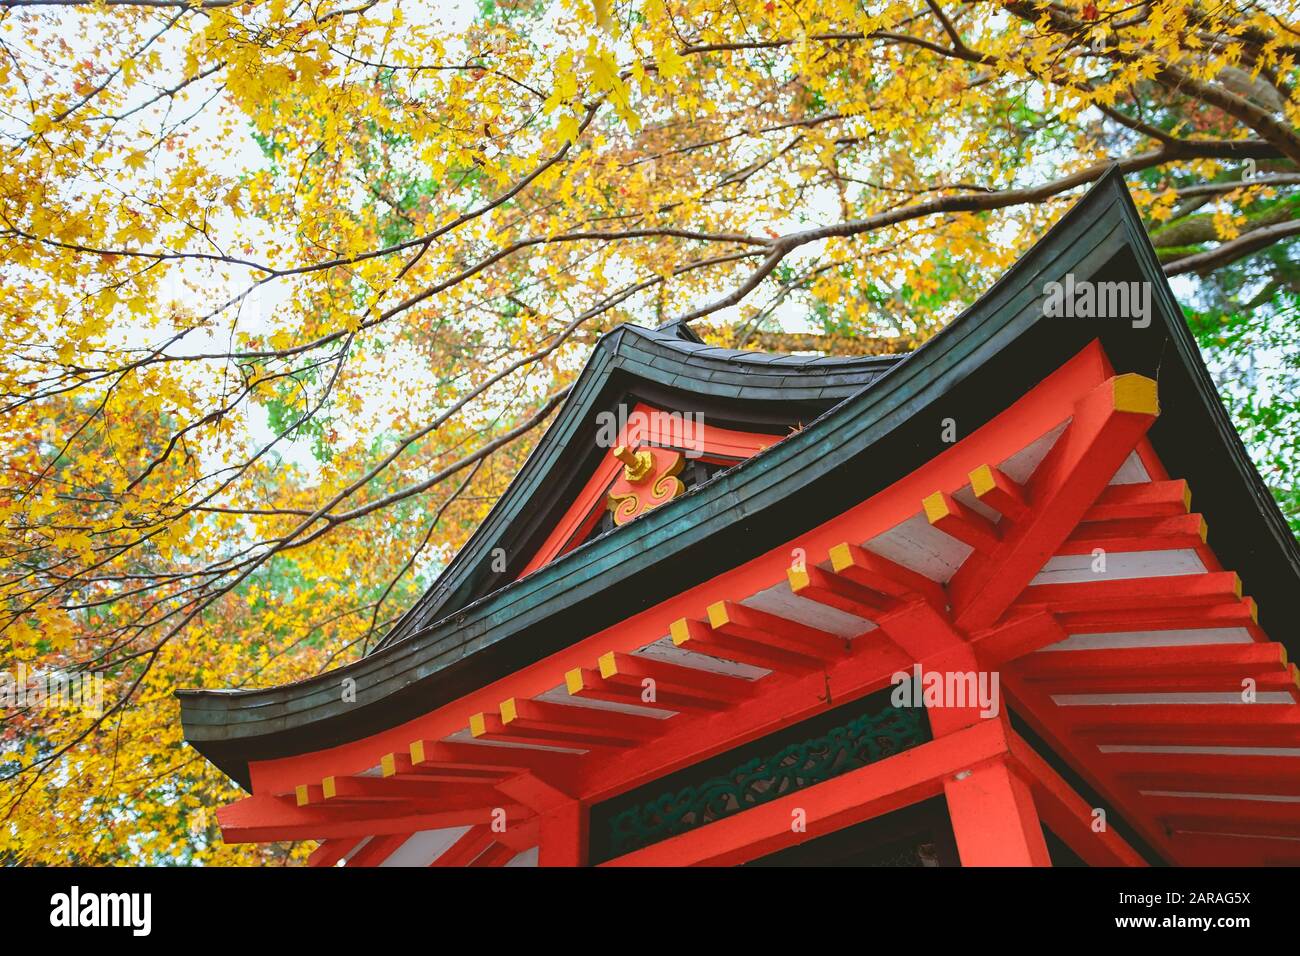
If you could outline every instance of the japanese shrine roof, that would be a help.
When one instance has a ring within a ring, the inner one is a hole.
[[[1148,436],[1169,471],[1187,479],[1215,533],[1215,550],[1226,565],[1238,569],[1259,602],[1261,621],[1294,655],[1300,648],[1286,625],[1300,610],[1300,549],[1230,423],[1118,172],[1112,170],[977,302],[914,353],[903,356],[839,357],[776,355],[707,346],[679,324],[655,330],[623,325],[602,336],[561,411],[499,503],[429,591],[371,655],[318,677],[266,690],[178,690],[187,741],[247,789],[250,762],[309,752],[356,740],[421,715],[785,542],[871,496],[943,451],[940,420],[956,416],[964,434],[988,421],[1090,342],[1098,339],[1115,368],[1157,378],[1163,411]],[[786,435],[780,442],[610,533],[601,535],[516,581],[518,571],[594,467],[596,414],[636,401],[671,410],[699,412],[711,422]],[[1070,274],[1100,281],[1149,281],[1153,288],[1151,328],[1135,331],[1126,321],[1044,318],[1041,306],[1044,284]],[[512,564],[504,575],[491,571],[491,554],[503,547]],[[356,680],[356,701],[345,703],[339,690],[344,678]]]
[[[500,501],[424,597],[399,622],[376,650],[400,641],[444,615],[496,590],[503,580],[513,580],[605,452],[595,441],[597,413],[631,406],[640,399],[659,409],[699,413],[711,423],[785,435],[881,378],[906,356],[900,355],[834,357],[767,353],[707,346],[686,326],[674,323],[654,330],[624,323],[601,337],[560,413]],[[499,547],[509,558],[505,572],[490,572],[490,554]]]

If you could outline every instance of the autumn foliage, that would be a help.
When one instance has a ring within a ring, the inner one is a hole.
[[[512,478],[599,334],[620,321],[690,320],[718,342],[768,347],[793,334],[840,351],[924,340],[980,293],[1111,163],[1120,163],[1166,269],[1196,305],[1194,322],[1210,353],[1294,330],[1299,281],[1293,238],[1300,235],[1300,17],[1293,2],[954,0],[517,0],[457,9],[426,0],[0,0],[0,468],[0,672],[104,674],[103,709],[5,704],[0,739],[0,861],[31,863],[252,863],[301,858],[311,847],[223,847],[212,813],[236,788],[181,741],[175,688],[273,686],[365,654],[428,583]],[[1235,352],[1220,361],[1223,385],[1284,505],[1296,491],[1281,466],[1300,431],[1294,403],[1268,404],[1236,374]]]

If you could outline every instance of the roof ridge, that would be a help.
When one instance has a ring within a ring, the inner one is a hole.
[[[705,344],[702,338],[692,329],[688,323],[680,319],[673,319],[656,327],[653,331],[666,333],[676,338],[700,344]]]

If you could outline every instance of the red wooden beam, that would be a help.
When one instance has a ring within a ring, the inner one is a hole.
[[[894,597],[881,595],[850,579],[817,567],[809,567],[803,570],[789,569],[788,576],[793,593],[833,608],[873,619],[879,629],[869,633],[883,635],[915,660],[920,660],[964,643],[964,639],[953,630],[942,605],[936,607],[923,595],[913,592],[906,596]],[[855,641],[864,642],[869,639],[859,636]]]
[[[970,727],[756,807],[609,861],[602,866],[675,866],[698,865],[721,866],[739,864],[864,821],[942,792],[945,777],[1006,751],[1008,743],[1000,721],[984,721]],[[798,809],[807,831],[798,833],[792,827]]]
[[[566,673],[566,689],[570,695],[582,699],[660,708],[687,714],[705,714],[727,709],[733,703],[725,698],[708,698],[678,692],[670,687],[656,686],[653,703],[645,699],[646,689],[639,681],[623,682],[617,679],[605,679],[598,670],[590,668],[575,668]]]
[[[468,865],[474,868],[503,866],[518,854],[516,850],[507,844],[498,842],[493,844]]]
[[[1141,801],[1134,789],[1120,781],[1111,773],[1096,749],[1099,744],[1124,743],[1128,741],[1109,739],[1092,739],[1078,732],[1073,721],[1077,707],[1060,707],[1038,689],[1020,679],[1012,668],[1002,671],[1002,688],[1013,709],[1054,752],[1060,755],[1087,784],[1120,812],[1146,843],[1166,860],[1175,861],[1176,857],[1167,832],[1141,810]],[[1108,708],[1094,707],[1089,710],[1125,710],[1129,707],[1113,706]]]
[[[964,695],[966,699],[959,706],[957,699],[944,701],[942,706],[927,706],[925,713],[933,735],[937,738],[971,726],[995,720],[1009,728],[1000,696],[993,699],[992,703],[999,712],[996,716],[987,714],[978,699],[977,688],[968,688],[972,692]],[[951,674],[971,674],[977,679],[983,668],[971,644],[960,641],[949,648],[927,658],[919,664],[923,672],[941,676]]]
[[[1227,671],[1216,674],[1168,674],[1136,676],[1121,674],[1060,678],[1035,683],[1048,693],[1076,695],[1089,694],[1200,693],[1245,694],[1248,687],[1253,693],[1276,692],[1293,692],[1297,690],[1294,676],[1289,669],[1275,668],[1270,672],[1235,672]]]
[[[983,503],[993,508],[1011,522],[1023,521],[1030,514],[1030,508],[1025,498],[1024,489],[995,466],[984,464],[971,471],[969,475],[973,493]]]
[[[1300,842],[1282,837],[1221,835],[1213,833],[1190,833],[1176,830],[1173,840],[1179,850],[1180,858],[1190,865],[1223,867],[1228,866],[1300,866]]]
[[[1239,672],[1246,676],[1284,668],[1286,661],[1285,646],[1272,642],[1241,644],[1187,645],[1057,651],[1034,655],[1017,663],[1016,670],[1021,676],[1030,681],[1067,679],[1077,677],[1125,675],[1133,676],[1197,675]]]
[[[461,781],[454,783],[444,783],[415,777],[349,776],[342,775],[325,777],[321,783],[324,802],[352,803],[399,802],[424,799],[430,800],[446,796],[475,795],[485,798],[490,796],[493,788],[470,781]]]
[[[1188,790],[1207,790],[1207,785],[1221,779],[1234,781],[1234,787],[1245,787],[1240,792],[1271,792],[1254,788],[1276,786],[1294,788],[1300,784],[1300,761],[1293,757],[1246,754],[1208,754],[1169,752],[1110,752],[1102,755],[1101,759],[1113,774],[1136,784],[1145,780],[1158,780],[1167,785],[1143,789]]]
[[[1013,603],[1051,554],[1055,553],[1099,496],[1159,413],[1155,381],[1130,373],[1108,379],[1077,403],[1073,418],[1028,482],[1024,493],[1032,508],[1031,515],[1011,526],[992,553],[971,555],[948,584],[957,628],[966,632],[990,628]]]
[[[586,808],[576,800],[553,808],[540,817],[538,865],[544,867],[576,867],[586,865],[588,858],[588,816]]]
[[[924,598],[901,602],[897,608],[878,617],[876,621],[881,633],[917,661],[950,651],[955,648],[965,648],[969,646],[964,636],[955,630],[946,612],[934,606]]]
[[[763,693],[689,726],[688,732],[670,734],[623,755],[616,761],[590,761],[582,766],[576,791],[587,801],[596,802],[777,730],[890,685],[891,675],[912,667],[913,659],[887,640],[873,638],[874,632],[862,638],[858,652],[829,668],[787,679],[763,678]]]
[[[635,685],[638,692],[653,689],[657,698],[660,691],[733,704],[754,696],[757,691],[757,682],[735,676],[713,672],[648,657],[612,652],[600,656],[598,663],[601,678],[606,681]]]
[[[724,631],[714,630],[709,624],[690,618],[682,618],[672,623],[670,633],[675,646],[706,655],[759,667],[784,674],[799,675],[823,669],[825,661],[809,652],[794,652],[773,644],[735,637]]]
[[[869,617],[878,626],[878,631],[914,660],[921,660],[964,643],[964,638],[954,631],[946,613],[946,598],[941,587],[923,576],[854,545],[843,543],[831,549],[833,573],[814,566],[801,570],[789,569],[788,575],[793,593],[839,609]]]
[[[495,842],[495,837],[489,825],[477,825],[471,827],[431,863],[431,867],[443,868],[467,866]]]
[[[308,839],[323,840],[394,834],[491,822],[494,808],[504,811],[507,819],[523,819],[531,815],[527,809],[512,803],[503,803],[497,806],[438,808],[412,803],[340,807],[298,807],[276,797],[254,795],[220,808],[217,813],[223,841],[229,843],[270,842]]]
[[[498,790],[513,801],[523,805],[539,813],[544,813],[573,802],[573,795],[543,780],[534,774],[527,773],[506,779],[497,785]]]
[[[1074,706],[1059,708],[1075,733],[1096,744],[1239,746],[1300,746],[1300,707],[1286,704],[1227,703],[1223,704],[1153,704]]]
[[[310,855],[306,863],[308,867],[331,867],[336,865],[361,842],[360,839],[343,838],[323,841]]]
[[[520,821],[511,821],[505,829],[495,833],[497,842],[511,847],[517,853],[522,853],[537,846],[539,841],[539,816],[534,816],[528,819]]]
[[[439,769],[447,767],[477,768],[506,776],[512,776],[524,772],[538,773],[551,780],[562,780],[574,771],[578,755],[553,751],[547,751],[518,747],[501,747],[454,741],[415,740],[411,744],[409,749],[412,766],[418,769]]]
[[[537,727],[516,722],[507,725],[497,713],[479,713],[470,716],[469,727],[472,736],[476,739],[504,743],[569,748],[610,753],[626,749],[638,743],[638,737],[613,732],[605,733],[575,726],[571,728]]]
[[[859,546],[847,543],[842,543],[831,548],[829,554],[833,569],[836,574],[871,590],[901,599],[912,600],[918,597],[923,598],[933,606],[942,610],[948,606],[948,598],[942,586],[921,574]]]
[[[943,787],[962,867],[985,866],[1051,866],[1041,825],[1030,788],[1003,757],[989,760],[971,768],[944,777]]]
[[[936,491],[924,499],[922,503],[926,518],[932,526],[978,551],[990,554],[996,551],[1001,541],[998,528],[984,516],[970,509],[943,491]]]
[[[1226,868],[1247,867],[1293,867],[1300,864],[1300,842],[1283,837],[1200,834],[1186,834],[1178,832],[1174,838],[1180,849],[1180,857],[1189,866]]]
[[[1199,604],[1211,605],[1227,603],[1241,599],[1241,580],[1234,572],[1212,572],[1162,577],[1090,581],[1062,584],[1045,584],[1028,587],[1015,603],[1016,607],[1047,607],[1056,613],[1089,612],[1112,610],[1150,610],[1154,608],[1182,609]]]
[[[652,739],[667,731],[668,725],[665,720],[645,715],[623,713],[587,707],[567,705],[545,701],[512,697],[502,702],[499,709],[502,725],[517,732],[531,731],[543,734],[552,732],[569,733],[593,733],[600,737],[614,736],[640,742]]]
[[[1093,693],[1244,693],[1247,680],[1253,681],[1252,691],[1297,691],[1295,667],[1285,662],[1285,650],[1281,645],[1266,642],[1246,644],[1173,646],[1060,651],[1034,656],[1015,665],[1017,673],[1030,683],[1052,693],[1088,694]]]
[[[1141,791],[1152,792],[1205,792],[1246,794],[1294,798],[1300,796],[1300,778],[1285,765],[1296,762],[1294,758],[1272,758],[1272,767],[1266,771],[1257,766],[1246,769],[1237,767],[1236,761],[1226,761],[1218,757],[1203,757],[1200,769],[1193,773],[1187,766],[1168,772],[1149,767],[1118,772],[1118,777]],[[1300,809],[1296,809],[1296,802],[1292,801],[1293,810],[1300,816]]]
[[[1058,554],[1090,554],[1098,548],[1108,552],[1136,552],[1183,549],[1202,551],[1207,541],[1208,527],[1202,515],[1195,513],[1151,518],[1113,520],[1080,523],[1058,550]]]
[[[1266,818],[1236,814],[1235,810],[1241,806],[1241,801],[1233,802],[1231,806],[1221,806],[1228,801],[1180,801],[1177,807],[1165,804],[1166,813],[1161,816],[1161,824],[1175,833],[1225,833],[1259,837],[1300,838],[1300,816],[1295,811],[1295,804],[1271,804],[1271,815]]]
[[[1239,828],[1250,827],[1256,832],[1279,836],[1300,836],[1300,805],[1295,802],[1279,802],[1236,798],[1183,796],[1160,796],[1143,794],[1143,809],[1153,814],[1169,829],[1193,829],[1185,824],[1190,818],[1199,821],[1196,829],[1214,829],[1231,832],[1252,832]]]
[[[518,772],[520,768],[500,768],[426,763],[416,767],[409,754],[397,752],[384,755],[381,759],[381,771],[383,776],[446,783],[482,783],[491,785],[506,777]]]
[[[1031,654],[1035,660],[1042,655],[1033,655],[1034,652],[1065,640],[1068,636],[1053,614],[1043,609],[1033,609],[1028,611],[1010,614],[1005,621],[992,628],[972,634],[970,638],[981,661],[988,667],[994,667],[1022,659]]]
[[[1064,630],[1070,634],[1078,634],[1120,631],[1200,629],[1233,627],[1245,627],[1258,637],[1262,634],[1257,627],[1257,608],[1252,598],[1245,597],[1237,600],[1225,600],[1218,604],[1181,607],[1129,608],[1097,610],[1093,609],[1058,614],[1058,620]]]
[[[1082,521],[1088,523],[1126,519],[1143,519],[1184,514],[1190,512],[1191,492],[1186,482],[1180,479],[1117,485],[1110,485],[1103,490],[1090,508],[1084,513]]]
[[[1145,860],[1108,825],[1099,831],[1095,825],[1094,810],[1056,772],[1050,765],[1021,738],[1013,733],[1010,738],[1012,757],[1028,775],[1037,810],[1044,823],[1083,860],[1091,866],[1147,866]]]
[[[708,606],[709,624],[716,633],[756,643],[772,645],[786,651],[807,655],[823,661],[835,660],[849,653],[849,642],[844,638],[826,631],[767,612],[730,601],[719,601]]]
[[[849,579],[814,566],[787,569],[787,578],[792,592],[796,595],[862,618],[874,621],[879,615],[897,607],[900,600],[872,590]]]
[[[371,867],[378,866],[404,844],[413,832],[397,833],[380,836],[374,836],[359,850],[348,861],[346,865],[350,867]]]

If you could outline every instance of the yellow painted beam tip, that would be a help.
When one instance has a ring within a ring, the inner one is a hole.
[[[617,661],[614,652],[608,652],[598,657],[598,667],[602,678],[610,678],[618,674]]]
[[[295,788],[295,795],[297,806],[305,806],[309,801],[309,791],[307,785],[297,785]]]
[[[502,721],[507,724],[517,719],[518,715],[518,711],[515,698],[511,697],[506,700],[501,702],[499,706],[499,711]]]
[[[849,544],[846,542],[832,546],[829,553],[833,569],[837,573],[848,567],[852,566],[853,562]]]
[[[478,737],[483,736],[486,732],[486,720],[484,714],[481,712],[470,716],[469,721],[469,728],[473,737]]]
[[[1234,571],[1234,594],[1240,599],[1243,595],[1243,585],[1240,576]]]
[[[1188,483],[1184,480],[1183,501],[1186,512],[1191,512],[1192,492]]]
[[[1254,624],[1258,625],[1259,614],[1258,609],[1258,605],[1252,597],[1247,596],[1244,599],[1248,604],[1251,617]]]
[[[1155,380],[1136,373],[1128,373],[1117,376],[1113,381],[1112,399],[1115,411],[1156,416],[1160,413],[1157,384]]]
[[[730,620],[728,615],[725,601],[719,601],[709,605],[707,611],[711,627],[717,628],[726,625]]]
[[[409,752],[413,763],[419,764],[424,762],[425,758],[424,740],[415,740],[409,746]]]
[[[335,797],[337,793],[336,778],[333,775],[323,778],[321,784],[323,795],[325,799],[331,799]]]
[[[787,569],[787,576],[791,590],[796,593],[809,586],[810,580],[808,571],[804,568],[798,568],[792,567]]]
[[[984,464],[971,471],[969,475],[973,492],[978,497],[982,497],[994,488],[996,483],[990,465]]]
[[[928,521],[932,524],[936,523],[950,514],[945,494],[941,491],[937,491],[923,499],[923,508]]]
[[[381,759],[381,769],[383,777],[390,777],[396,775],[396,755],[392,753],[384,755]]]
[[[568,693],[572,695],[577,694],[584,689],[584,682],[581,668],[575,668],[566,672],[565,677],[565,683]]]
[[[675,646],[680,646],[688,642],[690,638],[688,623],[684,617],[673,622],[670,626],[670,634]]]
[[[1204,518],[1202,517],[1199,524],[1199,536],[1203,543],[1208,543],[1208,524]]]

